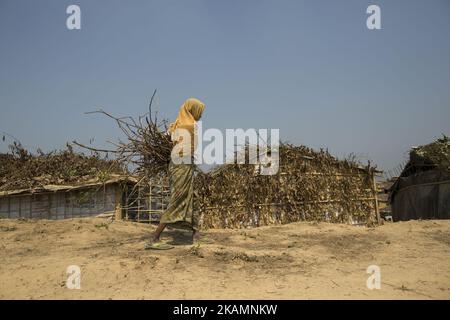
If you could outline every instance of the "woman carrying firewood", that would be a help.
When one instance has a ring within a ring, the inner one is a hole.
[[[197,212],[194,207],[194,153],[197,143],[196,122],[199,121],[205,108],[205,104],[195,98],[190,98],[185,101],[179,111],[176,121],[170,125],[169,132],[171,135],[174,145],[168,170],[171,195],[167,210],[162,214],[159,225],[155,231],[150,242],[145,245],[145,249],[166,250],[174,247],[169,244],[165,243],[160,240],[160,235],[168,224],[172,227],[192,230],[192,241],[202,241],[198,231],[198,221]]]

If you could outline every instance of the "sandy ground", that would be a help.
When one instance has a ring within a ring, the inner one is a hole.
[[[215,240],[214,244],[193,246],[187,233],[170,230],[163,235],[166,241],[176,244],[176,248],[169,251],[144,251],[143,246],[154,226],[150,225],[93,218],[60,221],[0,220],[0,299],[7,299],[382,299],[450,299],[450,221],[418,221],[386,224],[376,228],[370,228],[322,223],[301,223],[242,230],[211,230],[206,233]],[[378,265],[381,269],[381,289],[369,290],[366,285],[367,275],[366,270],[369,265]],[[66,288],[67,270],[68,265],[78,265],[81,269],[81,290]]]

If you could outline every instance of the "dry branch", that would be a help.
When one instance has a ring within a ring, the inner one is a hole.
[[[155,89],[149,104],[149,112],[143,115],[138,116],[137,119],[129,116],[125,117],[117,117],[101,109],[95,111],[87,112],[87,114],[100,114],[114,120],[119,128],[126,137],[126,141],[109,142],[115,147],[114,151],[89,147],[74,140],[74,144],[84,148],[100,152],[114,152],[117,160],[133,170],[136,175],[144,177],[151,177],[160,175],[164,175],[167,171],[167,167],[170,160],[170,156],[173,145],[170,136],[167,132],[168,126],[166,120],[158,120],[157,113],[152,114],[152,106],[156,91]]]

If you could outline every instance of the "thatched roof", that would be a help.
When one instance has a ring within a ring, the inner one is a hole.
[[[450,170],[450,138],[444,135],[443,137],[434,141],[426,145],[411,148],[409,156],[411,157],[400,175],[402,178],[416,173],[434,169],[447,171]]]
[[[83,189],[108,185],[116,183],[129,183],[133,184],[138,182],[137,178],[130,176],[116,175],[112,174],[107,180],[102,181],[96,178],[79,183],[71,185],[65,184],[55,185],[51,184],[47,185],[42,185],[38,187],[12,190],[4,191],[0,191],[0,197],[14,195],[32,194],[36,194],[50,192],[66,192]]]
[[[87,155],[75,152],[69,147],[65,150],[55,151],[47,153],[40,152],[33,154],[25,149],[19,144],[10,145],[10,153],[0,154],[0,192],[4,191],[40,189],[50,185],[61,186],[69,186],[85,184],[94,181],[107,181],[114,177],[113,175],[128,175],[127,171],[119,162],[101,157],[97,154]]]

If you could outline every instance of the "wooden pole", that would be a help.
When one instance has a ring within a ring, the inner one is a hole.
[[[126,185],[125,192],[125,201],[126,201],[125,206],[126,210],[125,208],[125,218],[128,222],[129,218],[129,200],[128,185]]]
[[[49,194],[48,197],[48,208],[49,206],[48,213],[48,219],[51,219],[52,217],[52,212],[51,214],[52,206],[52,201],[53,199],[52,194]],[[30,216],[31,214],[31,198],[30,200]],[[42,218],[42,217],[43,216],[39,217]]]
[[[71,216],[70,218],[74,218],[74,203],[73,198],[74,200],[74,196],[71,191],[69,194],[69,196]]]
[[[30,199],[29,210],[29,215],[31,219],[32,217],[32,203],[34,196],[35,195],[30,195]]]
[[[375,212],[378,224],[379,225],[381,225],[381,219],[379,211],[379,207],[377,193],[378,193],[375,178],[375,174],[373,168],[371,171],[372,186],[374,202]]]
[[[152,215],[152,208],[153,210],[152,203],[152,194],[153,190],[152,187],[152,182],[150,179],[149,184],[149,195],[148,201],[149,217],[148,216],[149,221],[151,221]]]
[[[119,184],[116,186],[115,195],[115,220],[122,220],[122,191]]]
[[[291,201],[283,203],[256,203],[252,204],[253,207],[258,206],[288,206],[304,204],[321,204],[336,203],[345,201],[346,200],[338,199],[331,199],[329,200],[306,201]],[[355,202],[371,202],[375,200],[374,196],[368,198],[363,198],[349,199],[350,201]],[[245,204],[241,205],[235,205],[225,206],[228,208],[239,208],[248,207],[246,206],[248,205]],[[204,210],[220,209],[224,207],[222,206],[215,206],[211,207],[205,207]]]
[[[137,221],[140,222],[140,213],[141,197],[141,187],[139,184],[138,188],[138,192],[137,207]]]
[[[66,209],[67,207],[67,202],[66,193],[62,193],[63,197],[63,209],[64,219],[68,218],[67,217]]]

